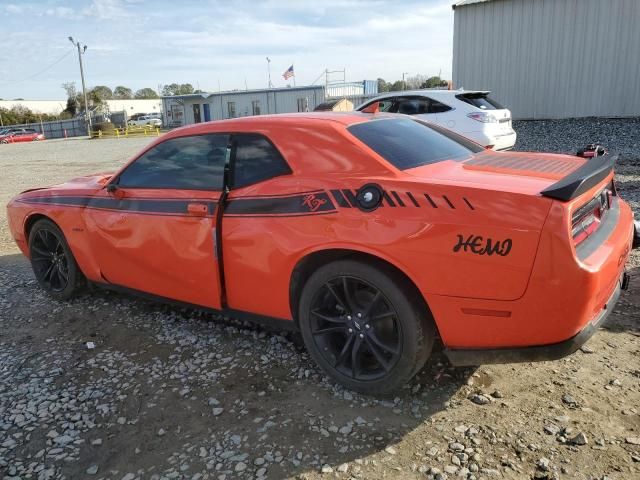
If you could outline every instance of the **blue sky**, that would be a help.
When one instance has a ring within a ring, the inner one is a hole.
[[[157,89],[159,84],[188,83],[207,91],[238,89],[257,88],[267,87],[267,55],[271,58],[271,73],[274,86],[286,86],[282,74],[293,62],[298,85],[311,84],[326,68],[333,70],[346,68],[347,80],[384,78],[389,81],[401,78],[403,73],[451,76],[453,17],[450,0],[311,0],[224,1],[108,0],[65,1],[57,0],[0,0],[0,22],[3,39],[0,49],[0,98],[51,99],[65,98],[61,83],[73,81],[80,87],[77,55],[67,37],[72,36],[88,46],[84,60],[88,85],[127,86],[134,90],[145,87]]]

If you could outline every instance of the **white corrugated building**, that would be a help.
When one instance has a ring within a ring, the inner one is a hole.
[[[491,90],[493,97],[511,110],[514,118],[525,119],[565,118],[595,116],[606,117],[623,117],[640,116],[640,0],[464,0],[454,3],[453,83],[455,88]]]

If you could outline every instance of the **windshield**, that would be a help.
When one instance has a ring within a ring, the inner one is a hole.
[[[362,122],[348,127],[349,132],[397,168],[403,170],[447,160],[460,161],[465,160],[475,153],[483,151],[482,147],[442,128],[411,119],[402,118],[400,119],[385,119]]]

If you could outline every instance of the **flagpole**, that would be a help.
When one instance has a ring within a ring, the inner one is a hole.
[[[296,80],[295,69],[294,67],[293,74],[293,78],[294,88],[296,85]],[[293,67],[293,64],[292,65]]]

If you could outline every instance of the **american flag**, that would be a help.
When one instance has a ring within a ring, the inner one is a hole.
[[[283,78],[286,80],[288,80],[290,78],[295,76],[294,73],[294,68],[292,64],[283,74]]]

